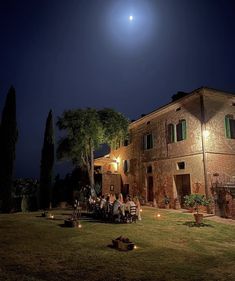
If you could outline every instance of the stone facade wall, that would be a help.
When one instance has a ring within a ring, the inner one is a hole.
[[[235,117],[235,108],[234,104],[235,100],[235,96],[214,95],[213,92],[207,91],[204,98],[206,111],[205,117],[206,121],[206,129],[208,130],[209,134],[206,140],[206,151],[218,153],[231,154],[235,154],[235,140],[226,138],[225,133],[225,117],[228,113]]]
[[[226,138],[224,120],[226,114],[232,114],[235,116],[234,96],[222,93],[209,89],[202,88],[190,95],[166,106],[130,124],[131,143],[127,146],[115,150],[110,153],[110,158],[117,160],[118,164],[114,164],[114,168],[109,167],[110,171],[114,169],[117,173],[121,175],[122,184],[129,184],[131,194],[138,194],[147,200],[148,194],[148,177],[153,177],[153,189],[154,197],[159,205],[162,204],[164,196],[167,195],[171,200],[170,206],[173,208],[178,197],[179,181],[188,181],[190,193],[205,193],[205,181],[203,161],[203,153],[202,138],[204,138],[205,166],[207,174],[207,181],[209,192],[213,178],[213,174],[218,173],[224,182],[231,180],[231,177],[235,176],[235,139],[230,139]],[[167,124],[178,124],[181,119],[186,120],[187,135],[185,140],[172,143],[167,143]],[[144,150],[143,145],[143,136],[150,133],[153,135],[153,148],[148,150]],[[202,116],[200,94],[203,95],[205,114],[205,126],[202,126]],[[125,174],[123,170],[123,160],[130,160],[130,170]],[[180,169],[178,165],[179,161],[184,163],[184,168]],[[207,130],[208,135],[204,136],[201,129]],[[147,172],[148,166],[152,166],[152,171]],[[108,167],[103,167],[106,172]]]
[[[118,174],[104,173],[102,176],[102,194],[116,194],[120,193],[121,180],[121,176]]]

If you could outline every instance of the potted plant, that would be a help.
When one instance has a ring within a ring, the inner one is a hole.
[[[167,195],[165,195],[163,201],[164,204],[166,209],[169,209],[170,199],[171,198],[167,196]]]
[[[210,200],[208,199],[206,199],[205,195],[201,194],[189,194],[191,195],[186,195],[184,198],[184,202],[185,206],[190,207],[188,208],[193,208],[196,212],[194,215],[196,224],[201,224],[202,222],[203,216],[204,215],[199,213],[199,207],[202,206],[207,206],[210,204]]]

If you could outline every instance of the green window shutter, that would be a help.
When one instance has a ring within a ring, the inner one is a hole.
[[[167,135],[168,139],[168,143],[172,143],[175,142],[175,129],[173,124],[168,124],[168,137]]]
[[[176,135],[177,141],[179,141],[183,140],[182,124],[182,122],[179,122],[176,126]]]
[[[144,135],[143,138],[143,150],[146,150],[147,148],[147,135]]]
[[[123,169],[124,173],[128,173],[130,170],[130,160],[124,160],[123,165]]]
[[[230,120],[229,116],[225,116],[225,135],[227,138],[231,138],[230,121],[228,120]]]
[[[149,136],[149,149],[153,148],[153,136],[151,133]]]
[[[143,149],[146,150],[153,148],[153,135],[151,134],[147,134],[143,136]]]
[[[171,143],[172,142],[172,138],[171,127],[172,124],[168,124],[167,129],[167,143]]]
[[[130,172],[130,160],[127,160],[127,172]]]
[[[123,162],[123,170],[125,174],[127,171],[127,161],[125,159]]]
[[[182,126],[182,140],[185,140],[187,135],[186,126],[186,120],[182,120],[181,122]]]
[[[229,119],[230,129],[231,139],[235,139],[235,120],[233,119]]]
[[[173,128],[173,142],[177,142],[177,130],[176,125],[172,124]]]

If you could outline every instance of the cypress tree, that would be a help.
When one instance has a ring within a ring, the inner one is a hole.
[[[42,150],[41,155],[40,176],[40,208],[45,209],[50,207],[52,190],[53,169],[54,163],[54,132],[53,119],[52,110],[50,110],[50,111],[47,118],[44,136],[44,141]]]
[[[15,91],[14,87],[10,87],[6,99],[5,105],[3,109],[0,130],[0,194],[1,208],[2,212],[7,213],[11,211],[12,207],[12,191],[13,175],[15,155],[15,148],[17,140],[18,134],[16,118],[16,100]]]

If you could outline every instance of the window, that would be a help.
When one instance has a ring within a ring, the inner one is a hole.
[[[130,170],[130,160],[124,160],[123,163],[123,169],[124,173],[128,173]]]
[[[226,115],[225,118],[225,133],[226,137],[231,139],[235,139],[235,120],[233,119],[233,115]]]
[[[143,138],[144,150],[147,150],[153,148],[153,138],[152,134],[145,134]]]
[[[177,169],[180,170],[185,169],[185,162],[178,162],[177,165]]]
[[[128,146],[129,145],[129,141],[130,140],[126,139],[124,141],[124,146]]]
[[[147,173],[150,174],[152,173],[152,166],[150,165],[148,166],[147,167]]]
[[[175,142],[175,131],[174,127],[176,127],[172,124],[168,124],[167,129],[167,141],[168,143],[172,143]]]
[[[176,131],[177,141],[181,141],[186,139],[186,120],[182,119],[183,120],[180,120],[178,124],[176,126]]]

